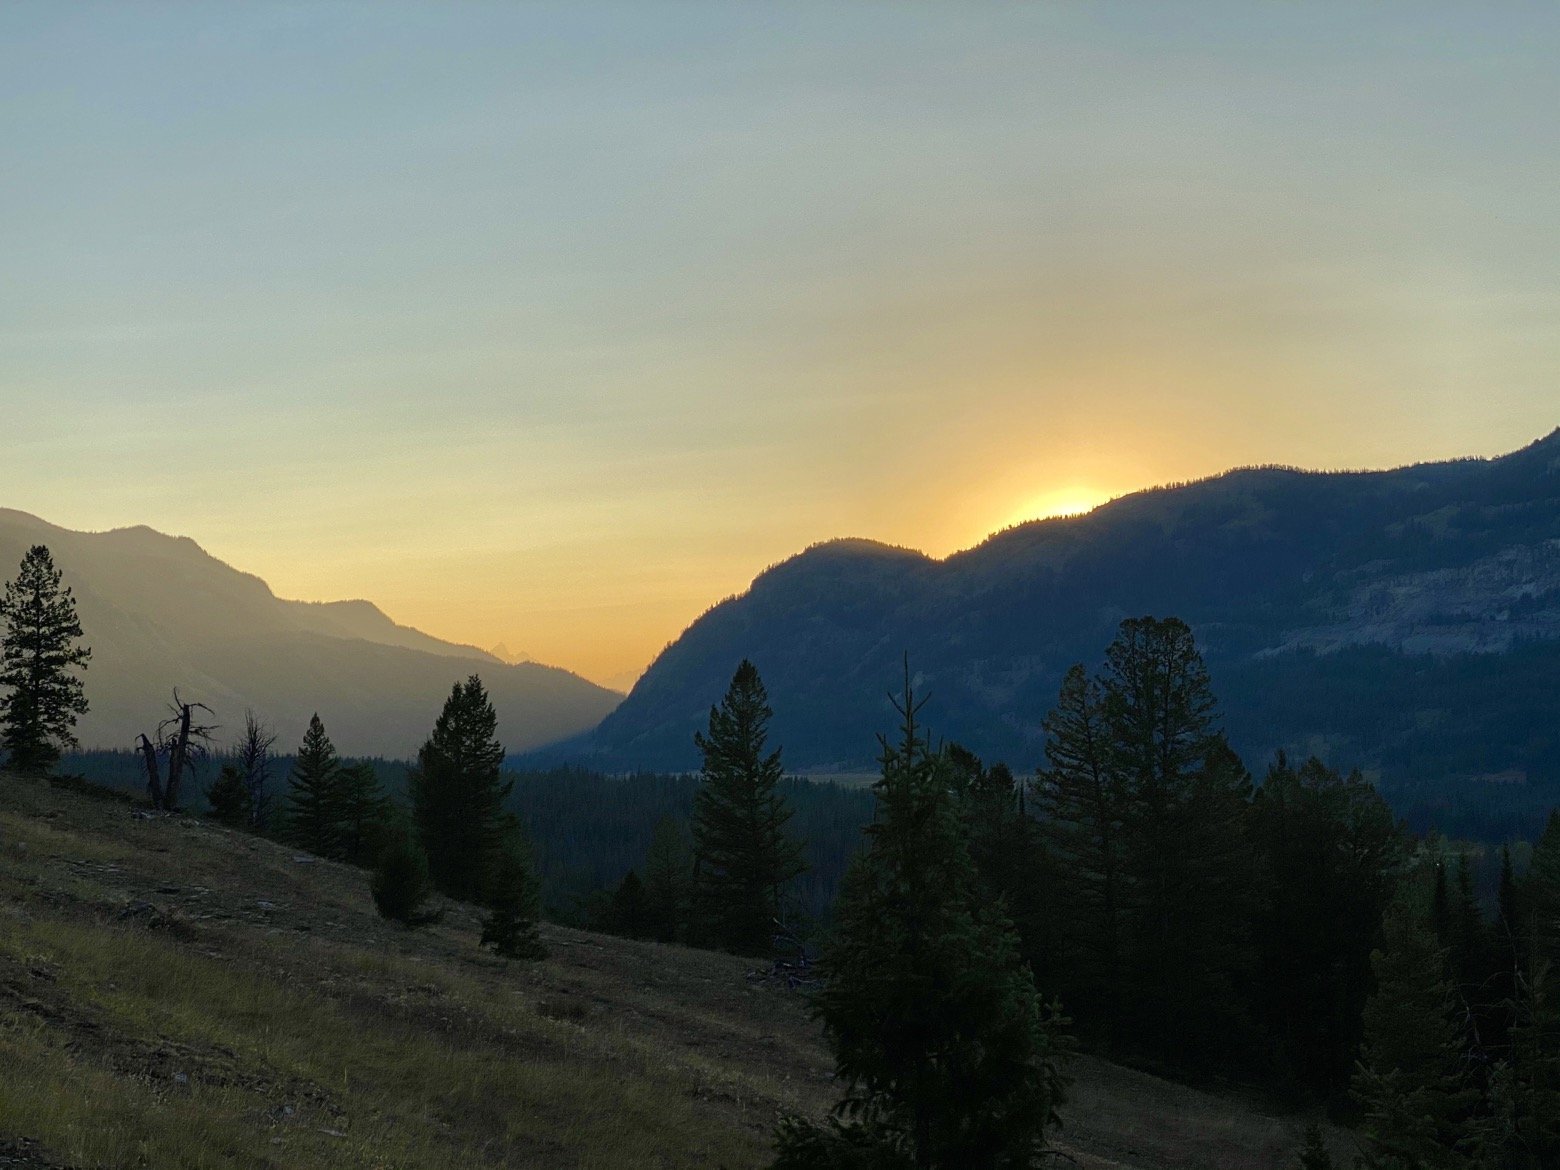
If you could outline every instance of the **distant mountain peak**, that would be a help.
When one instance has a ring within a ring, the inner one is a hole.
[[[352,754],[411,755],[426,734],[453,682],[480,671],[500,716],[500,735],[507,748],[521,750],[587,730],[614,706],[620,696],[561,669],[531,663],[508,665],[481,648],[450,643],[396,622],[369,600],[310,602],[279,599],[263,580],[212,557],[193,538],[169,536],[143,524],[95,533],[60,528],[16,510],[0,509],[0,580],[33,542],[46,541],[74,594],[93,657],[84,679],[91,708],[77,730],[87,746],[129,746],[136,733],[155,727],[172,688],[213,707],[226,735],[250,707],[274,724],[283,742],[295,742],[312,711],[319,711],[339,749]]]
[[[536,661],[528,651],[512,651],[505,642],[500,642],[488,651],[492,656],[506,663],[514,665]]]

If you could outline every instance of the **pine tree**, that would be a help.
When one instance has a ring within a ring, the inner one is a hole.
[[[500,779],[504,750],[496,738],[496,714],[478,676],[474,675],[454,686],[409,778],[413,815],[436,887],[453,898],[482,903],[495,871],[504,861],[507,822],[503,805],[514,783]]]
[[[384,848],[391,811],[390,802],[384,794],[374,765],[367,760],[341,765],[338,775],[338,787],[341,847],[341,858],[356,865],[369,865]]]
[[[1255,935],[1259,964],[1254,996],[1272,1072],[1297,1087],[1333,1100],[1346,1092],[1360,1037],[1360,1018],[1371,984],[1370,957],[1392,889],[1392,875],[1403,855],[1401,834],[1386,803],[1357,772],[1345,778],[1313,757],[1296,770],[1281,753],[1252,801],[1251,821],[1258,865]]]
[[[15,772],[45,774],[58,762],[61,748],[74,745],[76,720],[89,709],[82,682],[72,671],[87,666],[92,651],[75,643],[83,636],[71,588],[61,588],[61,577],[46,546],[36,544],[23,556],[17,577],[6,583],[0,602],[0,689],[0,747]]]
[[[507,818],[503,826],[497,857],[487,882],[486,904],[489,912],[484,919],[480,943],[504,958],[541,959],[549,954],[538,933],[539,892],[534,876],[529,847],[517,821]]]
[[[1364,1042],[1353,1089],[1362,1110],[1362,1165],[1369,1170],[1454,1170],[1468,1164],[1460,1148],[1469,1138],[1468,1117],[1475,1094],[1468,1089],[1465,1072],[1465,1036],[1454,1017],[1452,988],[1445,974],[1445,956],[1431,930],[1420,924],[1418,912],[1405,894],[1391,904],[1382,925],[1382,947],[1371,956],[1376,988],[1364,1011]]]
[[[1027,812],[1025,793],[1005,763],[986,765],[973,753],[954,743],[945,748],[972,861],[989,897],[1001,899],[1019,935],[1023,956],[1038,980],[1046,986],[1055,986],[1055,925],[1053,921],[1053,881],[1038,824]]]
[[[661,943],[679,941],[686,937],[692,889],[692,860],[691,849],[683,824],[670,817],[663,817],[656,824],[644,864],[643,889],[647,932]]]
[[[283,838],[289,843],[323,857],[340,860],[344,855],[343,810],[340,760],[319,716],[314,713],[299,748],[289,779],[283,827]]]
[[[644,937],[648,932],[648,919],[644,885],[636,871],[631,869],[624,877],[612,895],[607,917],[609,932],[632,938]]]
[[[1125,801],[1126,867],[1130,897],[1130,964],[1135,1038],[1162,1059],[1181,1063],[1204,1064],[1233,1047],[1245,1032],[1238,989],[1247,978],[1252,960],[1248,937],[1253,866],[1248,835],[1249,775],[1218,729],[1210,679],[1189,627],[1177,618],[1125,620],[1107,652],[1102,705],[1110,742],[1110,764]]]
[[[230,763],[223,766],[216,781],[205,791],[212,818],[231,828],[244,828],[250,825],[250,790],[238,765]]]
[[[695,743],[703,755],[702,784],[696,795],[692,822],[695,852],[700,874],[698,930],[703,938],[736,953],[755,955],[769,952],[786,884],[806,870],[799,846],[784,831],[791,814],[777,788],[783,773],[779,749],[766,753],[767,724],[773,714],[757,671],[749,661],[742,660],[720,705],[711,709],[707,734],[696,734]]]
[[[904,1166],[927,1170],[1031,1167],[1045,1148],[1045,1134],[1061,1096],[1058,1021],[1043,1009],[1006,914],[988,898],[971,860],[953,789],[956,780],[945,754],[930,752],[917,724],[918,708],[908,680],[899,706],[903,721],[898,743],[884,741],[876,820],[866,829],[867,844],[846,878],[822,961],[825,980],[814,1007],[835,1052],[837,1076],[848,1088],[828,1128],[793,1120],[779,1130],[777,1166]]]
[[[1521,886],[1520,904],[1525,920],[1523,932],[1531,961],[1546,960],[1560,969],[1560,808],[1552,811],[1544,831],[1535,845],[1527,872]]]
[[[1106,1052],[1117,1048],[1126,983],[1124,939],[1127,898],[1124,857],[1127,808],[1125,790],[1112,766],[1112,751],[1098,684],[1090,680],[1081,664],[1067,671],[1055,709],[1045,720],[1047,765],[1037,776],[1037,793],[1056,886],[1061,973],[1059,988],[1078,1018],[1092,1021]]]
[[[1547,1170],[1560,1165],[1560,1007],[1551,996],[1549,963],[1541,959],[1531,970],[1518,973],[1512,996],[1506,1006],[1511,1015],[1507,1056],[1489,1073],[1489,1114],[1478,1127],[1478,1166],[1502,1170]]]
[[[1334,1170],[1334,1164],[1324,1139],[1321,1128],[1318,1124],[1312,1123],[1307,1128],[1305,1136],[1305,1144],[1299,1155],[1299,1170]]]
[[[420,908],[432,892],[426,856],[405,826],[400,831],[390,833],[388,842],[376,862],[370,890],[380,916],[411,926],[416,926],[439,920],[443,912],[425,913]]]
[[[1518,966],[1523,953],[1518,947],[1516,940],[1524,928],[1525,915],[1522,910],[1522,897],[1520,887],[1515,877],[1509,844],[1501,847],[1501,867],[1497,899],[1498,921],[1498,932],[1502,940],[1502,949],[1506,958],[1515,960]]]

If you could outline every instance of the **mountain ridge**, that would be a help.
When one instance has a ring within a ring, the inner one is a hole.
[[[214,707],[223,726],[240,725],[247,707],[276,725],[283,745],[292,743],[317,710],[339,749],[352,754],[410,756],[425,736],[455,680],[480,672],[499,712],[501,739],[516,751],[576,734],[597,722],[621,697],[562,669],[533,663],[506,664],[481,649],[444,641],[394,621],[368,600],[309,602],[279,598],[263,579],[213,557],[194,540],[141,525],[81,533],[14,509],[0,509],[0,577],[9,578],[28,545],[46,543],[75,597],[93,659],[84,676],[91,708],[77,729],[84,747],[128,747],[137,733],[153,729],[172,690]]]
[[[823,541],[757,575],[747,590],[712,607],[667,648],[602,726],[557,750],[610,769],[697,766],[691,739],[742,656],[760,666],[775,709],[774,740],[786,747],[788,764],[807,770],[869,766],[875,731],[893,723],[886,699],[905,654],[934,698],[927,714],[934,730],[1028,770],[1042,761],[1042,721],[1066,667],[1078,660],[1095,667],[1123,617],[1174,613],[1191,621],[1208,658],[1235,737],[1255,766],[1274,749],[1321,745],[1339,763],[1405,778],[1421,765],[1407,763],[1405,731],[1375,735],[1326,710],[1327,693],[1319,688],[1308,709],[1279,718],[1264,706],[1263,691],[1332,669],[1340,654],[1362,659],[1388,686],[1452,687],[1452,676],[1488,670],[1463,656],[1507,655],[1540,678],[1560,659],[1560,440],[1559,429],[1512,453],[1350,472],[1255,466],[1125,495],[1081,515],[1038,519],[1008,528],[944,558],[861,540]],[[1494,743],[1486,772],[1549,772],[1531,749]],[[1481,719],[1488,697],[1453,693]],[[1404,693],[1401,706],[1413,711],[1420,697]]]

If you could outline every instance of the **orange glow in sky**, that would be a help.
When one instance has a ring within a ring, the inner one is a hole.
[[[143,524],[185,536],[297,599],[370,598],[397,620],[454,641],[506,647],[622,687],[703,611],[774,563],[830,537],[868,537],[944,556],[1008,525],[1249,463],[1365,468],[1513,450],[1555,428],[1560,366],[1560,120],[1534,113],[1560,108],[1560,8],[1427,3],[1413,7],[1219,4],[758,5],[72,5],[19,0],[0,5],[0,90],[7,178],[0,188],[0,503],[79,530]]]
[[[1075,516],[1089,512],[1110,498],[1108,494],[1090,489],[1077,487],[1066,487],[1041,492],[1027,499],[1012,515],[1009,524],[1020,524],[1030,520],[1057,517]]]

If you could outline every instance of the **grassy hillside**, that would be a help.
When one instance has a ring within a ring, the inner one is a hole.
[[[769,1128],[782,1111],[822,1112],[833,1099],[829,1056],[799,996],[748,981],[746,960],[545,926],[552,957],[541,964],[507,963],[478,951],[476,915],[454,904],[440,926],[409,933],[376,917],[361,873],[187,817],[148,818],[129,802],[0,775],[0,1167],[255,1167],[759,1167],[767,1161]],[[1081,1167],[1278,1167],[1290,1164],[1302,1121],[1267,1117],[1238,1102],[1081,1059],[1062,1143]]]

